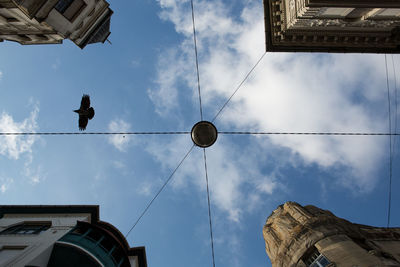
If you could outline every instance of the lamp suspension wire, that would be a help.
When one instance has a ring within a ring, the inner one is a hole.
[[[218,134],[233,135],[318,135],[339,136],[399,136],[400,134],[400,133],[377,133],[355,132],[261,132],[239,131],[219,131]]]
[[[197,42],[196,33],[195,22],[194,7],[193,0],[191,0],[192,23],[193,27],[193,35],[195,51],[196,69],[197,76],[198,92],[199,100],[200,112],[200,116],[202,122],[203,120],[202,100],[201,95],[200,77],[199,70],[198,57]],[[212,253],[212,257],[213,267],[215,267],[214,245],[213,238],[212,224],[211,211],[210,199],[209,188],[208,178],[207,161],[206,155],[205,148],[203,148],[203,152],[205,171],[206,185],[207,189],[208,211],[209,222],[210,232],[211,245]]]
[[[394,102],[395,106],[394,117],[394,133],[397,133],[398,112],[398,97],[397,90],[398,92],[397,85],[397,78],[395,64],[394,58],[393,54],[391,55],[392,59],[393,70],[394,86]],[[393,151],[392,150],[394,157],[396,154],[396,150],[397,140],[396,135],[394,138]]]
[[[208,177],[207,160],[206,155],[205,148],[203,148],[203,152],[205,171],[206,185],[207,191],[208,209],[209,223],[210,233],[210,237],[212,252],[212,257],[213,267],[215,267],[215,257],[214,250],[213,233],[212,229],[213,229],[212,225],[211,206],[210,201],[209,184]]]
[[[19,136],[42,135],[173,135],[190,134],[190,131],[179,131],[175,132],[0,132],[0,136]],[[240,131],[221,131],[217,134],[234,135],[326,135],[347,136],[345,135],[354,136],[399,136],[400,133],[385,133],[375,132],[377,133],[369,132],[371,133],[363,132],[262,132]]]
[[[190,131],[173,131],[169,132],[165,131],[167,132],[0,132],[0,137],[1,135],[6,136],[14,136],[33,135],[171,135],[186,134],[190,134]]]
[[[194,7],[193,0],[191,0],[191,4],[192,20],[193,34],[195,53],[196,70],[197,76],[198,93],[199,99],[200,113],[201,121],[203,121],[202,100],[201,97],[200,78],[199,71],[198,57],[197,42],[196,34],[195,23]]]
[[[195,145],[192,145],[192,146],[182,159],[177,166],[173,171],[168,178],[161,187],[152,199],[148,204],[136,221],[132,226],[125,236],[125,238],[127,238],[131,232],[139,222],[148,210],[155,200],[160,194],[173,177],[176,172],[186,159],[193,149]]]
[[[393,159],[392,148],[392,135],[390,135],[389,138],[389,182],[388,203],[388,207],[387,222],[387,226],[388,228],[390,224],[391,206],[391,201],[392,181],[392,163]],[[391,100],[390,93],[389,78],[388,71],[387,56],[385,53],[385,57],[386,77],[387,92],[388,106],[388,111],[389,133],[392,133],[392,129],[391,124],[392,124],[391,117]]]
[[[216,119],[220,114],[233,97],[241,87],[248,78],[250,75],[262,60],[267,52],[264,52],[263,54],[252,68],[247,74],[243,80],[240,83],[232,94],[228,99],[223,105],[221,108],[214,117],[211,122],[214,122]]]

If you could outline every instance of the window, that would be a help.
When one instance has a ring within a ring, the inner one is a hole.
[[[61,13],[64,13],[74,0],[59,0],[56,5],[55,8],[55,9]]]
[[[50,228],[51,224],[50,222],[44,222],[46,223],[40,222],[41,223],[33,222],[24,222],[24,223],[12,226],[0,232],[0,235],[18,234],[21,235],[39,234],[40,232],[45,231],[49,228]]]
[[[80,12],[86,5],[83,0],[59,0],[55,6],[55,9],[66,17],[69,21],[73,21],[79,14]]]
[[[310,267],[324,267],[329,265],[330,263],[330,261],[323,255],[322,255],[314,246],[310,252],[309,256],[305,257],[304,261],[307,266]]]
[[[76,235],[80,235],[81,237],[91,241],[93,243],[92,248],[98,246],[108,254],[114,262],[116,266],[121,266],[125,259],[125,255],[119,244],[112,240],[109,236],[95,228],[91,228],[90,226],[84,224],[80,225],[78,224],[75,228],[70,231],[70,234]]]

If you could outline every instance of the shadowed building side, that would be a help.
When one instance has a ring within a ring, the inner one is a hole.
[[[76,266],[99,267],[103,266],[112,267],[147,267],[145,247],[130,247],[124,236],[114,226],[99,219],[99,206],[91,205],[74,205],[72,206],[0,206],[0,266],[30,267],[63,267]]]
[[[277,52],[328,52],[351,53],[400,53],[400,1],[394,0],[263,0],[264,7],[265,23],[266,51]]]
[[[59,44],[65,39],[69,39],[82,49],[88,44],[95,43],[104,43],[110,34],[110,21],[113,11],[109,8],[109,4],[104,0],[0,0],[0,42],[4,40],[14,41],[24,45],[31,44]]]
[[[273,267],[301,267],[310,266],[314,267],[329,266],[400,266],[400,228],[384,228],[355,224],[337,217],[329,211],[323,210],[311,205],[304,207],[294,202],[287,202],[276,209],[268,218],[263,228],[263,235],[265,240],[266,250]]]

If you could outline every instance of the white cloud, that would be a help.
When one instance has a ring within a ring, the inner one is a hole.
[[[138,193],[145,196],[149,196],[153,194],[153,187],[154,187],[152,183],[146,182],[144,182],[139,185],[138,185],[137,189],[137,193]]]
[[[117,149],[122,152],[126,151],[127,148],[130,142],[131,138],[129,135],[110,135],[108,138],[109,143],[113,145]],[[118,119],[111,121],[108,126],[108,129],[112,132],[128,132],[131,128],[130,124],[121,119]]]
[[[9,188],[13,182],[13,179],[11,178],[0,178],[0,192],[4,194]]]
[[[0,82],[2,80],[3,76],[3,72],[1,70],[0,72]]]
[[[386,130],[384,81],[384,60],[382,55],[351,55],[284,53],[268,53],[261,64],[233,98],[216,122],[220,130],[231,129],[266,131],[381,132]],[[220,1],[203,1],[196,2],[196,18],[204,110],[217,111],[223,101],[229,97],[241,80],[265,51],[265,39],[262,2],[258,1],[250,1],[243,10],[239,19],[235,20],[229,14],[229,8]],[[377,180],[374,174],[385,152],[385,139],[373,137],[314,136],[271,136],[258,139],[258,143],[272,142],[274,149],[288,148],[291,155],[287,157],[287,162],[295,160],[307,165],[316,163],[326,169],[340,166],[348,170],[340,182],[344,185],[363,191],[372,189]],[[159,59],[157,87],[148,91],[158,110],[162,110],[164,115],[179,107],[175,106],[180,93],[186,95],[189,91],[178,90],[179,83],[186,83],[186,87],[195,96],[194,84],[196,80],[194,74],[192,28],[189,8],[191,4],[185,1],[160,0],[162,18],[173,23],[177,32],[182,34],[185,38],[177,48],[172,48]],[[236,217],[230,197],[222,192],[217,197],[219,202]],[[257,189],[268,193],[273,191],[273,184],[256,184]],[[240,170],[236,167],[230,167],[226,163],[227,171],[232,170],[231,176],[234,185]],[[231,184],[222,186],[230,192],[236,192],[240,197],[241,191]]]
[[[155,81],[157,88],[149,88],[147,91],[150,98],[156,105],[156,111],[159,115],[164,116],[169,112],[179,107],[178,94],[178,88],[180,83],[190,83],[189,78],[193,76],[187,74],[193,71],[194,63],[192,64],[185,62],[191,58],[186,52],[185,55],[180,54],[174,49],[167,49],[167,51],[160,55],[157,68],[158,70],[157,77]],[[188,48],[185,46],[181,48],[187,52]],[[175,64],[171,64],[171,62],[175,62]]]
[[[22,153],[26,153],[31,156],[32,151],[32,147],[38,137],[30,135],[28,136],[18,136],[12,135],[10,136],[0,136],[0,154],[8,157],[14,159],[18,159]],[[18,133],[19,132],[34,132],[38,129],[37,120],[37,116],[39,109],[37,105],[36,105],[28,118],[25,119],[21,122],[15,122],[12,116],[5,112],[2,113],[0,117],[0,132]]]
[[[217,207],[228,215],[229,219],[236,222],[240,221],[243,213],[247,212],[247,209],[254,206],[254,197],[259,199],[263,196],[268,195],[275,191],[278,183],[275,179],[267,177],[263,174],[259,172],[259,166],[264,163],[265,157],[258,154],[262,152],[258,146],[250,146],[245,149],[235,146],[223,140],[219,140],[213,147],[207,150],[207,157],[210,191],[212,201]],[[196,147],[186,159],[175,174],[173,179],[170,183],[174,188],[183,190],[189,185],[194,185],[199,190],[200,198],[204,199],[206,189],[204,161],[201,149]],[[148,144],[147,151],[154,157],[170,172],[175,168],[188,150],[192,144],[189,136],[184,136],[159,145],[156,141]],[[243,190],[244,186],[250,188],[249,190]]]
[[[39,184],[39,183],[44,181],[45,180],[47,175],[43,173],[42,166],[37,166],[36,168],[32,167],[32,156],[31,159],[26,162],[25,163],[24,173],[26,177],[28,177],[30,183],[33,185]]]

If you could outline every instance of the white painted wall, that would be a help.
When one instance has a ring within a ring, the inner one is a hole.
[[[0,267],[10,266],[17,267],[35,263],[37,265],[42,266],[46,266],[51,253],[53,244],[75,226],[77,221],[83,221],[90,222],[90,214],[25,214],[21,215],[17,214],[7,215],[0,219],[0,232],[13,225],[27,221],[34,221],[51,222],[51,227],[47,230],[36,235],[0,235],[0,248],[12,246],[26,246],[26,248],[15,253],[12,258],[8,258],[3,260],[13,252],[4,253],[3,257],[0,249]]]

